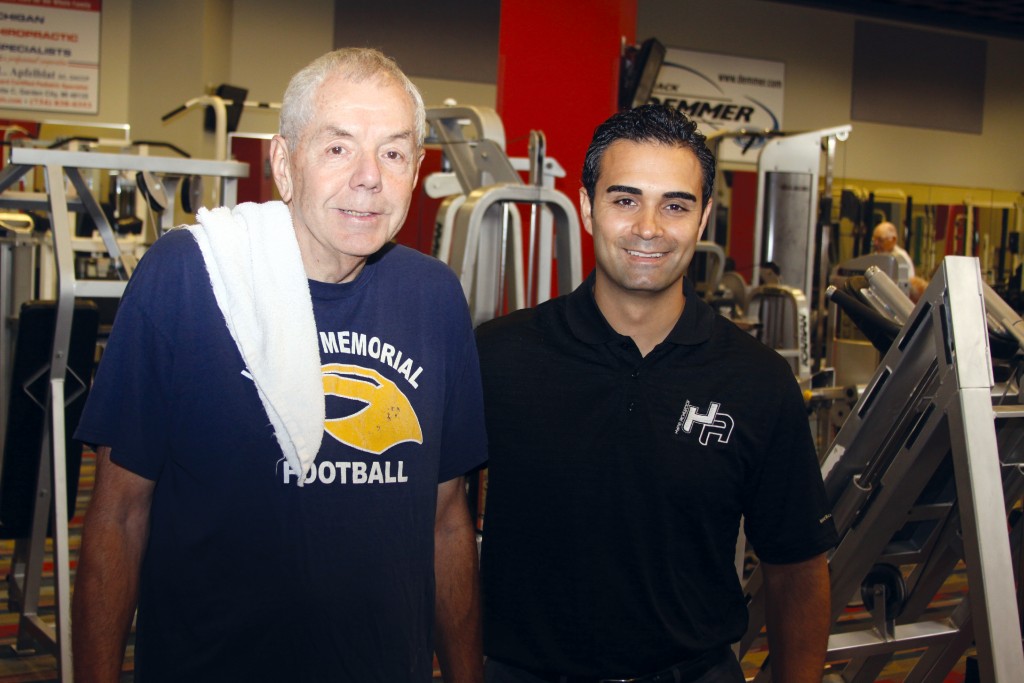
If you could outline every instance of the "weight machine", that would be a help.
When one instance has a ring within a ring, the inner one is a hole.
[[[120,247],[111,225],[84,178],[83,172],[94,169],[163,174],[170,200],[161,215],[161,230],[173,225],[176,179],[199,174],[223,179],[225,200],[234,204],[237,178],[248,176],[248,165],[234,162],[13,147],[8,164],[0,174],[0,209],[35,210],[49,213],[57,296],[53,312],[52,343],[46,363],[33,375],[30,384],[37,385],[45,379],[45,390],[32,392],[43,414],[38,453],[0,451],[0,461],[5,478],[13,466],[13,458],[37,460],[30,465],[37,468],[29,537],[16,540],[28,548],[16,549],[15,558],[24,558],[22,564],[12,569],[20,605],[18,647],[27,649],[34,643],[56,655],[59,680],[71,682],[69,549],[68,544],[68,488],[66,408],[79,392],[74,383],[87,384],[90,378],[67,371],[79,299],[120,298],[135,262]],[[72,213],[85,211],[92,218],[119,280],[80,279],[75,272]],[[0,258],[2,290],[16,295],[4,297],[0,357],[5,367],[10,367],[14,334],[18,322],[15,313],[32,294],[32,286],[25,284],[26,273],[14,273],[14,266],[27,264],[25,259]],[[56,625],[52,626],[39,615],[39,596],[48,527],[52,527]],[[16,191],[11,188],[36,167],[43,171],[46,193]],[[11,386],[0,386],[0,414],[6,422]],[[0,481],[0,492],[6,494],[7,481]],[[12,443],[0,430],[0,443]],[[0,424],[5,431],[22,425]],[[21,246],[31,248],[30,237]],[[28,385],[16,389],[30,392]],[[3,377],[8,383],[13,375]]]
[[[543,133],[531,132],[529,158],[524,162],[506,157],[504,128],[495,111],[484,107],[454,107],[428,108],[426,117],[431,129],[426,142],[441,145],[447,171],[430,175],[423,182],[429,197],[446,197],[439,210],[435,256],[448,263],[459,277],[470,305],[474,325],[502,314],[506,306],[513,311],[547,300],[552,294],[551,265],[556,263],[558,292],[566,294],[583,281],[579,225],[574,204],[554,187],[554,178],[565,174],[555,160],[547,156]],[[519,205],[528,205],[531,210],[528,247],[524,250]],[[518,170],[529,170],[530,183],[523,183]]]
[[[994,321],[997,332],[1022,344],[1024,322],[984,286],[976,258],[947,257],[917,306],[911,312],[824,458],[822,471],[840,541],[829,557],[833,627],[827,655],[845,683],[874,681],[896,651],[921,651],[906,682],[940,682],[972,644],[976,647],[981,679],[1001,683],[1019,680],[1024,667],[1024,654],[1012,556],[1019,557],[1022,520],[1009,512],[1024,493],[1024,401],[1015,381],[995,392],[987,318]],[[759,568],[745,584],[750,601],[750,623],[739,649],[741,657],[760,633],[764,622],[764,591]],[[933,606],[936,594],[961,561],[966,570],[969,591],[951,607]],[[857,595],[870,615],[870,627],[861,629],[839,618]],[[755,680],[770,680],[770,655]],[[883,299],[899,293],[881,288]]]
[[[795,372],[806,385],[812,372],[819,370],[827,309],[824,298],[825,280],[829,267],[829,223],[834,161],[838,142],[847,140],[852,128],[849,124],[795,134],[778,131],[722,131],[709,136],[709,145],[715,152],[725,138],[749,138],[751,142],[765,140],[757,161],[758,177],[754,232],[754,259],[749,296],[754,305],[749,313],[756,313],[763,332],[759,336],[764,342],[790,359]],[[707,231],[710,239],[716,241],[719,228],[715,223],[717,217],[714,212]],[[763,265],[770,262],[778,268],[778,277],[768,277]],[[819,185],[824,186],[819,196]]]

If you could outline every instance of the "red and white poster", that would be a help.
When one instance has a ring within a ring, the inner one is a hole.
[[[93,114],[98,113],[98,96],[101,0],[0,0],[0,108]]]

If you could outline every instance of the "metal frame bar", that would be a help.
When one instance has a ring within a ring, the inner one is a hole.
[[[764,284],[752,289],[747,306],[747,317],[758,322],[761,326],[758,335],[760,340],[790,362],[798,381],[805,383],[811,380],[811,314],[808,300],[802,290],[790,286],[774,284]]]
[[[503,313],[506,302],[513,311],[551,298],[551,262],[556,261],[558,291],[566,294],[582,282],[581,237],[575,208],[565,195],[554,188],[552,176],[565,172],[546,156],[544,135],[532,130],[528,166],[532,183],[526,185],[504,150],[505,134],[501,119],[492,109],[480,107],[448,107],[428,109],[426,115],[432,129],[426,143],[441,145],[452,173],[433,174],[424,181],[430,195],[436,197],[461,190],[462,199],[447,199],[439,211],[440,238],[437,256],[450,264],[461,282],[476,325]],[[523,251],[522,220],[515,205],[530,205],[531,211],[528,251]],[[466,128],[471,127],[476,137],[466,138]]]
[[[478,281],[477,271],[484,264],[480,256],[484,246],[493,244],[493,228],[484,228],[492,208],[514,204],[535,204],[544,206],[551,210],[555,226],[555,255],[559,292],[568,293],[582,282],[581,237],[575,208],[565,196],[559,192],[528,185],[497,184],[475,190],[469,194],[465,202],[456,212],[451,249],[451,263],[462,283],[464,292],[473,305],[474,325],[494,317],[495,293],[473,287]],[[522,269],[521,231],[514,230],[513,243],[519,237],[519,246],[513,248],[511,275],[510,304],[514,309],[525,307],[525,290]],[[538,262],[539,269],[545,264]]]
[[[808,241],[803,258],[804,271],[799,278],[790,273],[782,279],[784,283],[798,288],[810,296],[814,285],[815,242],[817,234],[819,180],[821,173],[822,139],[846,139],[852,129],[849,124],[830,128],[772,138],[765,145],[758,158],[758,189],[755,219],[755,236],[753,272],[751,281],[754,286],[761,285],[760,267],[765,241],[771,248],[772,234],[766,233],[765,214],[768,175],[775,173],[792,173],[809,175],[808,223],[803,226],[794,226],[793,230],[804,232]],[[831,178],[831,156],[826,161],[826,177]],[[834,149],[833,145],[828,147],[830,151]]]

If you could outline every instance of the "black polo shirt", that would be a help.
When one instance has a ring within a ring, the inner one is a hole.
[[[490,656],[527,668],[597,676],[630,676],[654,671],[741,637],[748,623],[745,601],[733,562],[741,514],[748,537],[762,560],[778,564],[805,560],[833,546],[835,537],[800,390],[786,361],[710,309],[687,282],[685,310],[667,339],[643,358],[632,340],[613,331],[593,301],[593,275],[572,294],[482,325],[478,330],[490,455],[482,562],[485,652]]]

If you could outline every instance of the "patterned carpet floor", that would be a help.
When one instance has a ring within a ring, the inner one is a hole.
[[[8,602],[8,587],[6,581],[0,581],[0,670],[0,683],[21,683],[31,681],[57,683],[56,659],[48,653],[15,653],[18,633],[18,613],[11,611]],[[91,456],[87,453],[84,458],[75,513],[70,525],[70,547],[72,579],[78,552],[82,519],[93,486],[94,464]],[[894,657],[878,680],[887,683],[897,683],[903,680],[919,655],[914,652],[906,652]],[[957,601],[967,587],[962,571],[949,580],[933,606],[940,610]],[[54,600],[52,565],[48,559],[44,567],[43,589],[40,598],[40,614],[52,616]],[[766,654],[764,647],[756,645],[743,661],[745,673],[751,678],[761,665]],[[14,541],[0,541],[0,578],[8,576],[14,546]],[[965,678],[965,661],[962,659],[944,683],[962,683]],[[126,657],[122,682],[132,681],[133,649],[130,642]],[[853,622],[864,619],[863,611],[852,607],[844,619]]]
[[[52,681],[56,683],[57,671],[56,659],[53,655],[42,651],[30,652],[18,652],[19,613],[11,609],[8,581],[4,580],[0,582],[0,673],[0,683],[20,683],[30,681]],[[69,525],[69,545],[71,560],[71,576],[73,581],[80,541],[80,530],[84,514],[94,482],[94,462],[90,453],[83,457],[77,501],[74,515]],[[39,600],[39,613],[52,618],[54,606],[54,593],[52,557],[52,543],[48,540],[43,582]],[[13,540],[2,540],[0,544],[0,579],[8,576],[15,544]],[[132,659],[132,649],[130,645],[126,661],[124,681],[131,681]]]

